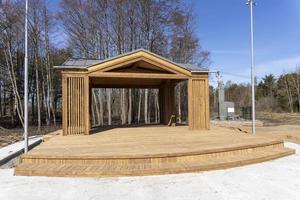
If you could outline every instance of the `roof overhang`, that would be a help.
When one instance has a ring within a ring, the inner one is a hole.
[[[208,70],[200,68],[196,70],[194,65],[190,70],[186,64],[184,65],[176,63],[170,60],[158,55],[151,52],[143,49],[138,50],[123,54],[103,60],[92,60],[91,64],[83,65],[66,65],[69,63],[65,61],[65,65],[53,67],[57,69],[62,69],[68,71],[83,71],[89,74],[103,72],[109,72],[137,62],[141,62],[141,61],[149,63],[152,65],[162,69],[171,73],[184,75],[189,76],[193,74],[208,74]]]

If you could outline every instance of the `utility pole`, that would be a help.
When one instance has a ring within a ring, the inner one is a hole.
[[[252,95],[252,134],[255,135],[255,99],[255,88],[254,71],[254,41],[253,24],[253,7],[255,4],[254,0],[248,0],[246,4],[250,6],[250,33],[251,51],[251,77]]]
[[[218,85],[218,110],[219,120],[221,120],[221,116],[222,114],[221,109],[222,97],[221,99],[222,94],[220,94],[224,91],[221,91],[222,89],[221,76],[220,71],[217,71],[216,73]]]
[[[209,73],[213,73],[216,74],[218,87],[218,116],[221,121],[222,116],[221,118],[222,113],[221,110],[222,102],[224,102],[224,96],[223,83],[221,77],[222,79],[221,72],[219,71],[209,71]]]
[[[25,153],[28,152],[28,51],[28,38],[27,40],[28,34],[28,0],[26,0],[25,7],[25,48],[24,67],[24,144],[24,149]]]

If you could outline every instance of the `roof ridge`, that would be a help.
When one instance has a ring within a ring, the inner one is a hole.
[[[104,59],[91,58],[77,57],[70,57],[69,60],[72,59],[79,59],[92,60],[102,60]]]

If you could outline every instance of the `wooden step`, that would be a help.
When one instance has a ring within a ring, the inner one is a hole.
[[[154,163],[167,163],[182,161],[186,161],[198,159],[207,159],[219,157],[223,157],[229,155],[233,155],[237,156],[250,153],[254,151],[266,151],[280,148],[284,148],[283,141],[273,141],[257,144],[251,145],[247,145],[224,147],[218,147],[207,149],[202,149],[195,151],[184,151],[180,152],[160,153],[161,154],[153,153],[144,154],[122,155],[123,154],[106,156],[100,155],[92,155],[88,154],[84,155],[80,154],[68,154],[66,155],[62,154],[58,155],[44,154],[38,155],[24,154],[20,159],[21,163],[33,163],[41,164],[39,163],[56,164],[75,164],[104,165],[117,165],[127,163],[135,164]]]
[[[225,154],[221,156],[209,157],[195,156],[190,159],[177,159],[176,162],[172,161],[158,162],[120,162],[117,164],[113,164],[110,162],[98,164],[55,163],[22,163],[17,166],[15,170],[15,175],[40,176],[60,176],[65,177],[69,176],[76,177],[95,177],[118,176],[133,176],[146,175],[167,174],[189,172],[206,171],[211,170],[222,169],[241,166],[249,164],[257,163],[274,159],[290,155],[295,153],[295,150],[283,147],[281,148],[267,148],[255,151],[248,151],[247,153],[235,154]]]

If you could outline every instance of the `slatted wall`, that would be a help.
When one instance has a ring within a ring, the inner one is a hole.
[[[72,135],[85,134],[86,130],[85,121],[85,117],[87,117],[87,114],[85,110],[85,105],[86,101],[84,97],[85,91],[85,83],[84,76],[63,76],[63,135]]]
[[[189,80],[188,85],[188,101],[189,123],[189,129],[194,130],[209,129],[209,95],[208,84],[208,80],[207,78],[195,79],[193,78]]]

